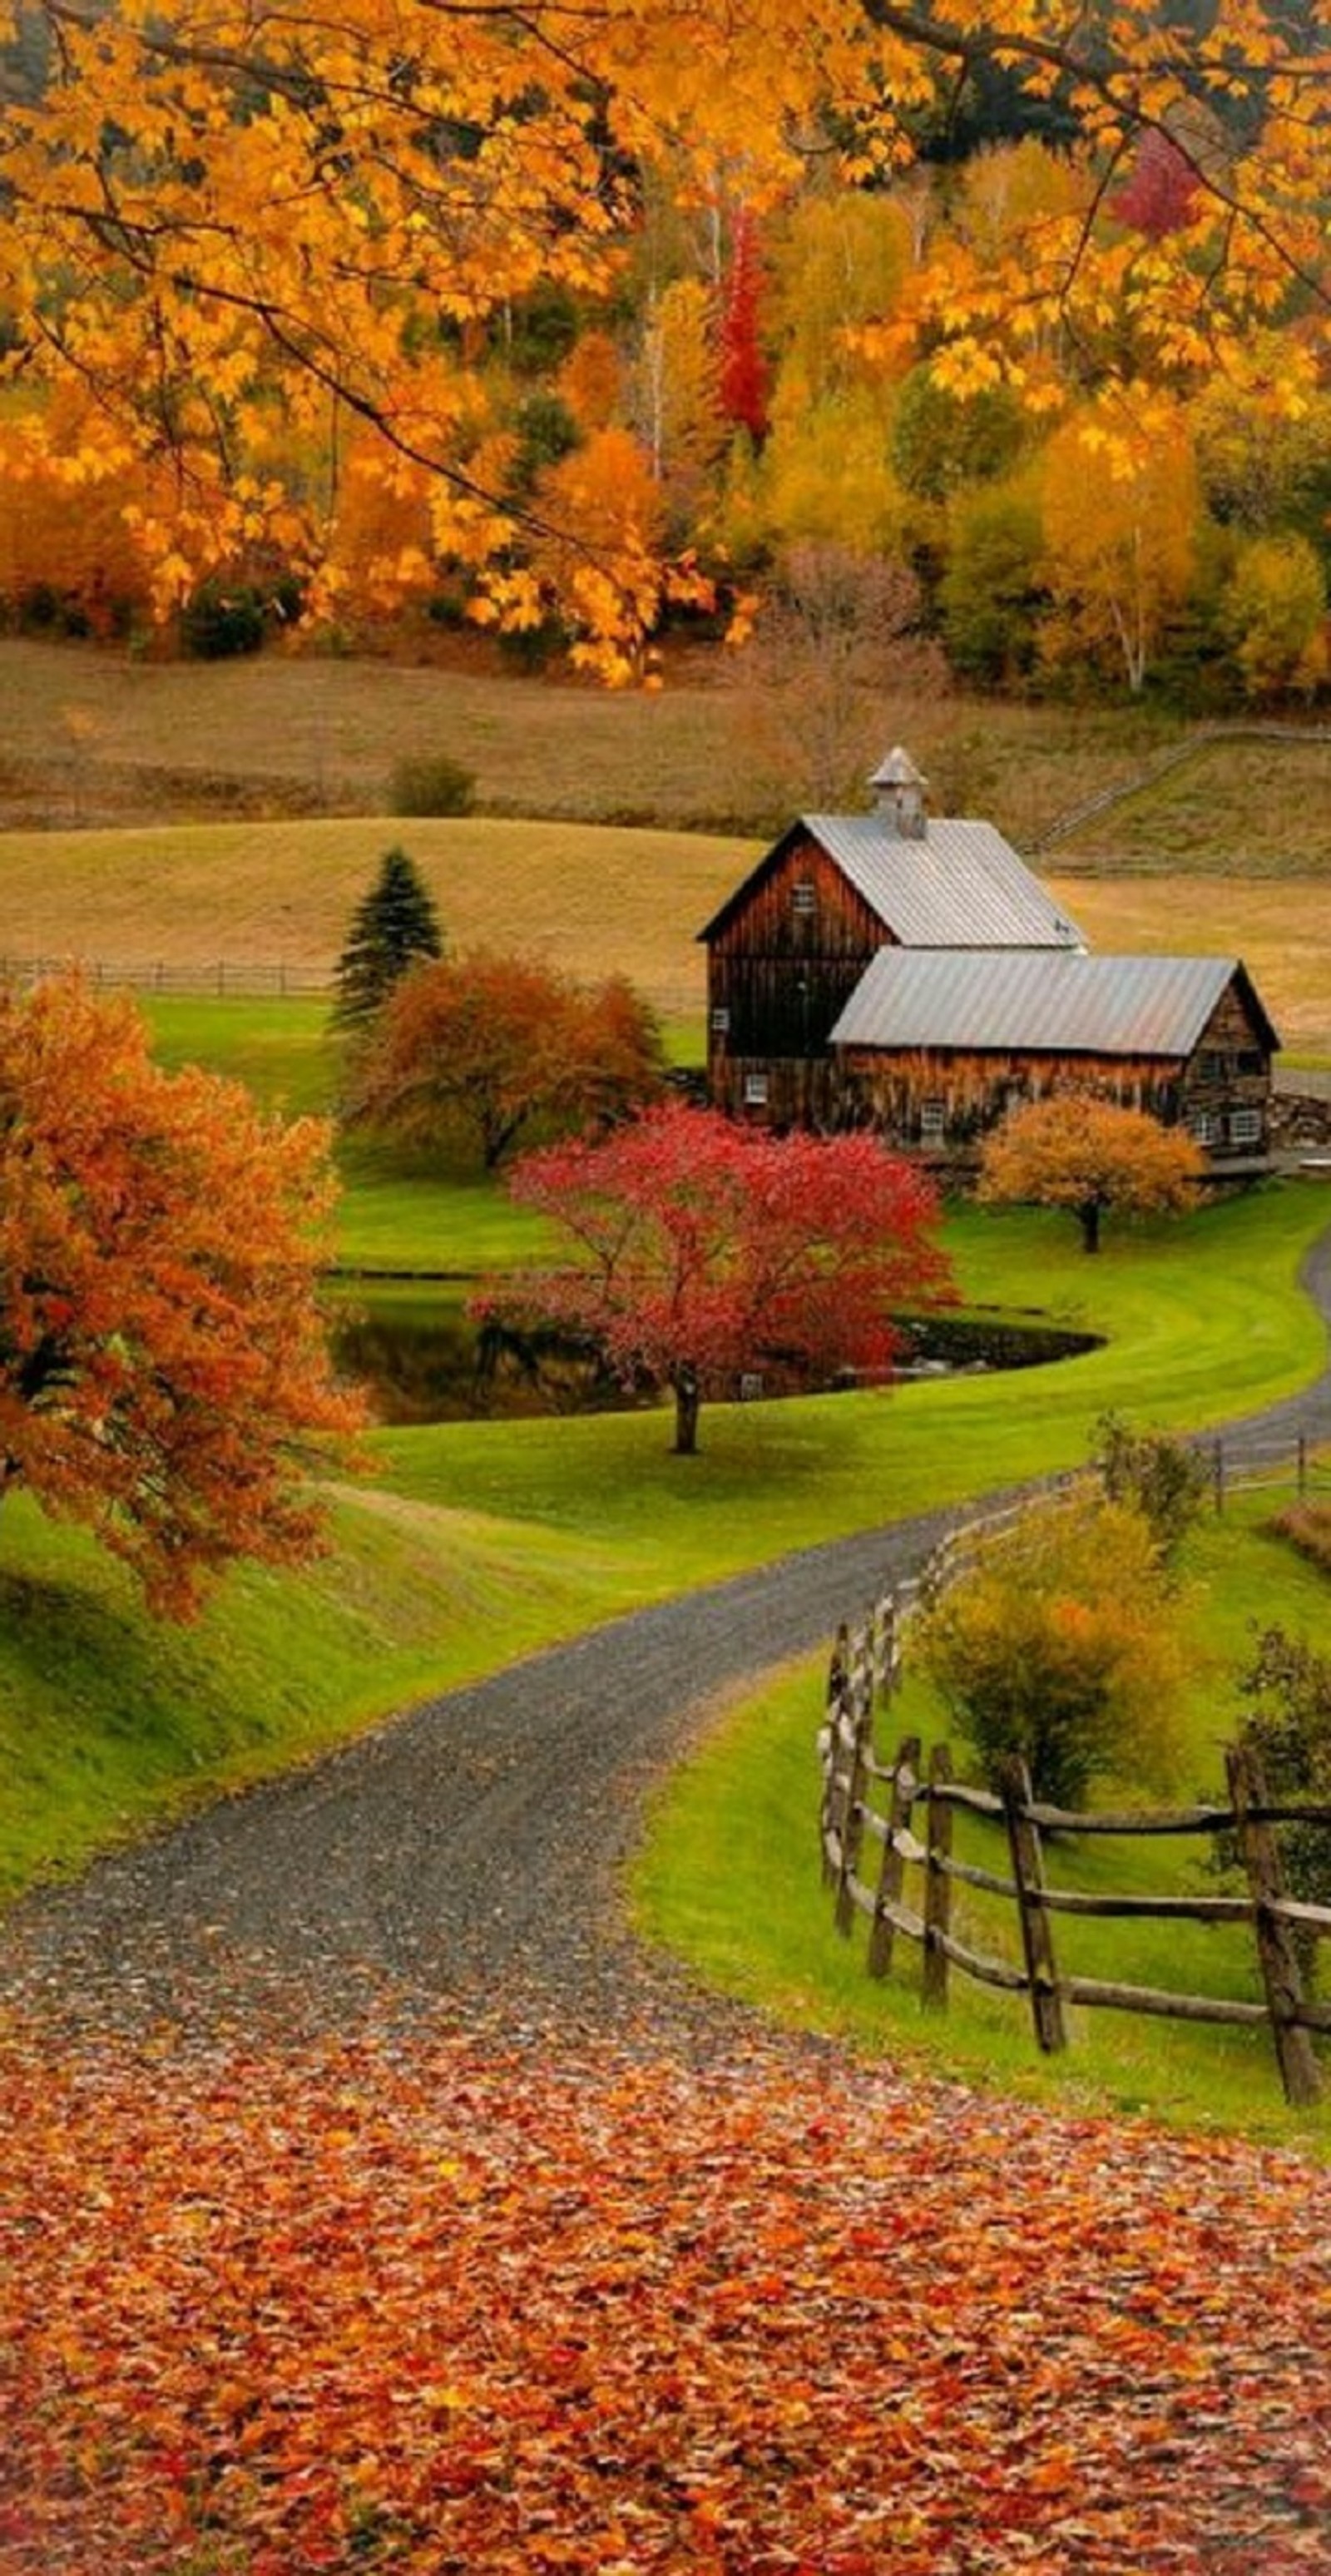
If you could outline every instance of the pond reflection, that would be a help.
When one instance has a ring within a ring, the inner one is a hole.
[[[388,1426],[473,1418],[505,1419],[643,1408],[659,1400],[651,1389],[627,1389],[606,1371],[594,1353],[550,1331],[522,1341],[512,1335],[488,1338],[466,1314],[467,1283],[450,1284],[434,1293],[386,1282],[339,1290],[330,1300],[330,1337],[338,1372],[364,1386],[376,1419]],[[1097,1337],[1063,1331],[1037,1322],[932,1315],[903,1320],[904,1341],[896,1376],[938,1376],[1045,1364],[1098,1347]],[[758,1369],[733,1388],[733,1395],[757,1397],[769,1392]],[[837,1382],[845,1387],[858,1382],[849,1374]]]

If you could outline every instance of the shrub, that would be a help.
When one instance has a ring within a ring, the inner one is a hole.
[[[461,763],[443,754],[403,758],[394,768],[390,792],[390,808],[395,815],[411,817],[443,817],[469,814],[475,807],[475,775]]]
[[[1270,1527],[1276,1534],[1286,1539],[1297,1551],[1326,1575],[1331,1576],[1331,1505],[1301,1503],[1290,1507],[1274,1517]]]
[[[1246,1705],[1243,1739],[1258,1755],[1269,1795],[1279,1801],[1331,1804],[1331,1660],[1276,1626],[1259,1634],[1254,1661],[1238,1682]],[[1304,1902],[1331,1906],[1331,1828],[1313,1823],[1290,1823],[1277,1828],[1287,1892]],[[1303,1966],[1310,1977],[1316,1972],[1319,1944],[1312,1935],[1295,1932]]]
[[[252,586],[226,584],[212,579],[200,585],[181,611],[179,626],[181,648],[189,657],[210,660],[251,654],[260,650],[266,630],[265,608],[261,596]]]
[[[922,1616],[916,1642],[921,1663],[978,1754],[985,1779],[995,1788],[1009,1758],[1025,1760],[1037,1797],[1068,1808],[1083,1804],[1092,1781],[1108,1776],[1133,1787],[1162,1785],[1173,1770],[1172,1718],[1183,1675],[1182,1648],[1155,1541],[1142,1515],[1120,1503],[1081,1500],[1035,1505],[1011,1529],[977,1543],[971,1565]]]
[[[1173,1560],[1183,1541],[1206,1511],[1209,1492],[1208,1465],[1200,1452],[1173,1434],[1159,1429],[1134,1430],[1123,1418],[1110,1411],[1093,1426],[1091,1456],[1109,1500],[1135,1509],[1145,1520],[1163,1560]]]

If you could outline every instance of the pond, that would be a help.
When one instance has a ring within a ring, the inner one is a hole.
[[[474,1418],[504,1419],[642,1408],[660,1400],[652,1390],[630,1391],[600,1368],[594,1357],[548,1337],[541,1349],[485,1348],[465,1309],[473,1282],[441,1282],[428,1290],[419,1283],[339,1283],[329,1296],[331,1342],[339,1371],[365,1387],[376,1420],[392,1426]],[[905,1342],[894,1376],[903,1379],[1043,1365],[1099,1347],[1097,1337],[1057,1329],[1037,1318],[931,1315],[901,1319]],[[769,1392],[757,1371],[734,1386],[734,1397],[757,1397]],[[839,1386],[870,1382],[847,1374]]]

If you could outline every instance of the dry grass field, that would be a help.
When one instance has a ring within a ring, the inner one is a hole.
[[[402,841],[427,876],[452,943],[520,947],[587,974],[627,971],[672,1019],[702,1010],[704,961],[695,934],[769,831],[797,807],[764,770],[740,663],[686,661],[660,696],[616,696],[563,679],[521,680],[487,670],[281,656],[225,665],[137,662],[122,654],[1,639],[0,951],[12,958],[67,956],[196,971],[222,960],[326,978],[353,907],[389,845]],[[870,741],[904,740],[933,779],[939,809],[986,813],[1027,850],[1086,797],[1120,786],[1129,792],[1051,849],[1042,865],[1096,948],[1239,954],[1255,975],[1291,1054],[1331,1059],[1331,738],[1192,734],[1144,711],[1034,709],[946,700],[887,702]],[[397,820],[385,811],[394,761],[444,751],[474,770],[483,814],[457,821]],[[1187,754],[1162,776],[1148,773],[1176,745]]]
[[[260,659],[216,664],[135,660],[119,651],[0,638],[0,827],[238,818],[249,814],[382,812],[397,760],[445,753],[474,772],[479,805],[488,813],[766,832],[807,799],[796,766],[782,775],[772,739],[781,733],[781,708],[759,700],[742,655],[681,655],[660,694],[614,694],[559,673],[529,681],[496,672],[491,647],[448,645],[448,663],[335,659],[270,651]],[[901,740],[931,777],[938,810],[987,813],[1024,848],[1087,797],[1132,778],[1187,730],[1146,710],[1026,708],[945,696],[914,698],[890,691],[863,704],[852,778]]]
[[[406,845],[430,888],[451,944],[511,946],[588,977],[626,971],[671,1020],[702,1013],[705,959],[695,934],[762,845],[735,837],[481,818],[406,822],[377,818],[0,835],[4,954],[13,959],[79,957],[115,967],[197,973],[217,966],[284,968],[293,979],[327,980],[342,943],[351,909],[394,840]],[[1097,950],[1235,954],[1248,963],[1291,1054],[1331,1058],[1331,880],[1057,875],[1049,880]]]

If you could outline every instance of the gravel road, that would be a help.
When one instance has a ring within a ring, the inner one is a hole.
[[[70,1888],[31,1895],[0,1925],[0,1998],[42,2006],[77,2027],[172,2028],[203,2043],[264,2019],[316,2029],[376,2015],[500,2011],[509,2030],[628,2033],[634,2026],[706,2050],[724,2030],[727,2012],[631,1939],[616,1909],[617,1874],[637,1832],[644,1787],[700,1728],[718,1697],[797,1652],[813,1650],[892,1581],[916,1569],[957,1514],[940,1513],[802,1552],[734,1580],[627,1617],[476,1684],[428,1701],[306,1771],[206,1809],[179,1829],[98,1863]],[[1234,1427],[1239,1445],[1273,1431],[1331,1439],[1331,1369],[1310,1390]],[[1309,1291],[1331,1318],[1331,1231],[1306,1266]]]

